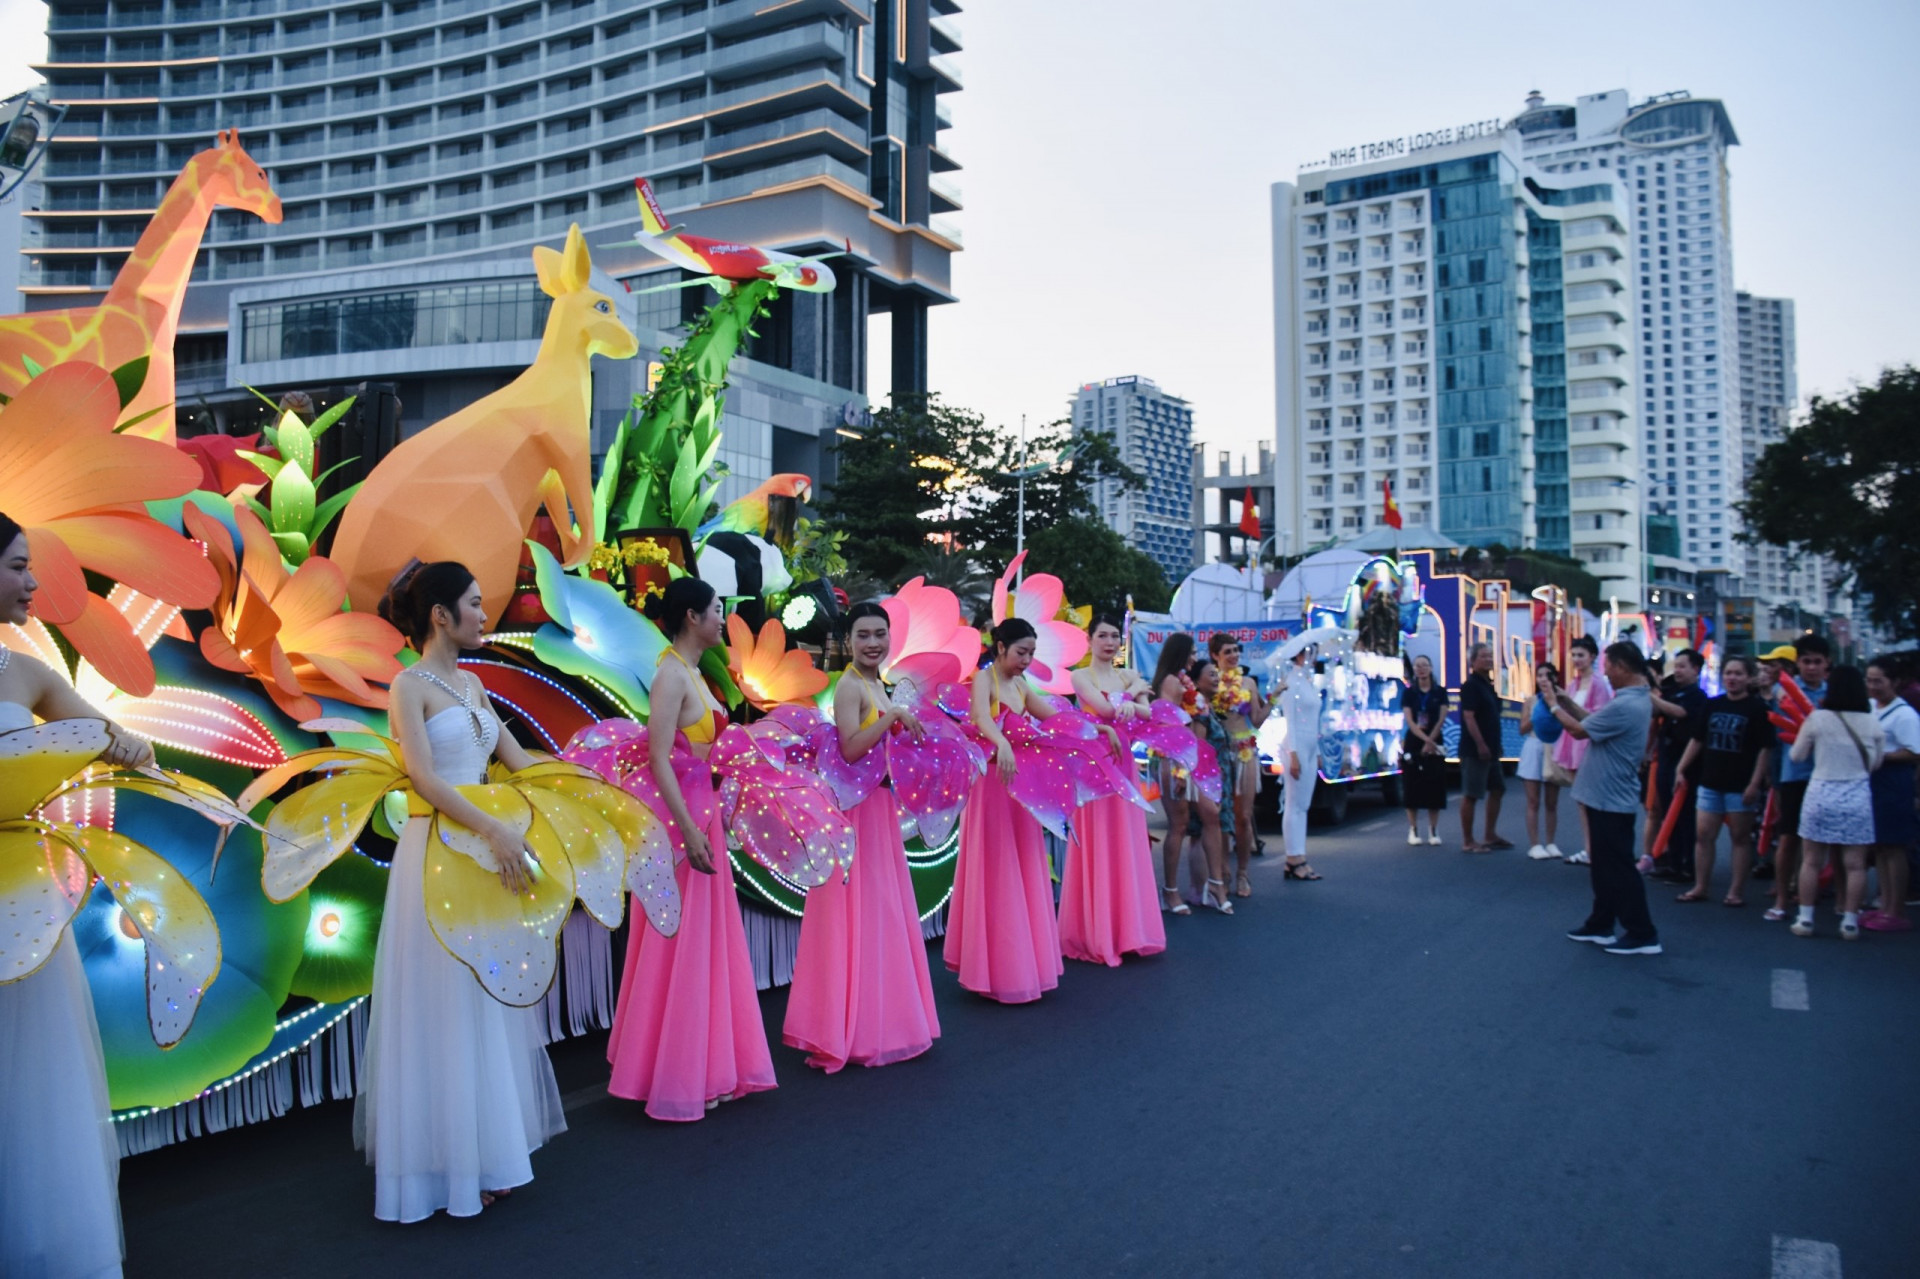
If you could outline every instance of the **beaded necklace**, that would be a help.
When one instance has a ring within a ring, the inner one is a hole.
[[[454,698],[457,704],[466,711],[470,721],[470,730],[476,745],[483,744],[485,723],[472,698],[472,690],[470,682],[464,691],[456,690],[446,681],[431,671],[420,666],[410,667],[412,673],[440,688]]]

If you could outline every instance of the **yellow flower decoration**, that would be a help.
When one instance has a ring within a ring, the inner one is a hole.
[[[187,1033],[204,995],[221,967],[220,939],[213,915],[198,891],[159,854],[124,835],[100,826],[82,826],[48,820],[43,810],[65,794],[107,790],[137,792],[190,808],[221,828],[221,841],[235,824],[252,824],[232,801],[202,781],[154,768],[121,771],[89,767],[112,742],[105,720],[69,718],[0,734],[0,920],[0,985],[21,980],[36,973],[51,956],[68,924],[84,903],[98,874],[146,945],[149,1027],[158,1046],[170,1048]]]
[[[545,996],[557,971],[556,944],[574,900],[609,930],[622,923],[629,852],[668,853],[664,832],[649,809],[581,766],[546,759],[514,774],[495,762],[487,782],[457,787],[475,806],[515,828],[537,859],[527,893],[515,896],[503,890],[491,847],[477,833],[434,811],[411,790],[398,743],[382,737],[383,751],[364,751],[333,747],[310,750],[261,775],[239,799],[249,809],[304,773],[323,773],[322,780],[294,792],[273,808],[265,823],[270,842],[262,866],[263,890],[275,903],[292,899],[353,845],[378,806],[391,794],[405,795],[408,819],[430,820],[425,867],[427,917],[435,935],[493,997],[511,1006],[530,1006]]]

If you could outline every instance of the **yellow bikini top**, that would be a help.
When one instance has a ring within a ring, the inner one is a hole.
[[[861,682],[863,687],[862,702],[865,709],[859,727],[863,729],[876,723],[880,716],[877,700],[870,700],[870,695],[865,690],[865,686],[871,681],[855,667],[848,667]]]
[[[677,660],[686,668],[693,683],[694,691],[699,698],[704,712],[701,719],[681,730],[692,744],[711,744],[717,735],[719,716],[710,703],[704,682],[697,670],[670,645],[661,656],[661,662],[670,656]]]

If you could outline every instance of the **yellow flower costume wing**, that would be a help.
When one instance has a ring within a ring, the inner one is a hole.
[[[275,901],[289,900],[349,850],[387,794],[405,793],[412,820],[433,821],[426,848],[423,892],[430,927],[448,952],[471,969],[489,994],[509,1005],[526,1006],[543,998],[557,970],[556,945],[575,898],[599,923],[616,928],[624,916],[623,889],[631,850],[646,847],[650,856],[669,856],[658,822],[636,800],[583,767],[546,759],[514,774],[495,763],[488,783],[457,788],[461,794],[517,831],[537,858],[530,892],[515,897],[501,885],[491,847],[476,833],[433,811],[410,790],[397,745],[384,739],[386,754],[331,748],[305,752],[260,776],[239,799],[249,808],[305,772],[324,771],[327,775],[286,797],[267,816],[268,845],[262,867],[263,890]]]
[[[206,784],[159,770],[86,771],[112,740],[106,721],[76,718],[0,733],[0,983],[21,980],[39,970],[88,894],[93,873],[99,875],[146,946],[149,1026],[157,1044],[169,1048],[187,1033],[204,993],[221,969],[220,940],[212,913],[196,889],[160,855],[123,835],[101,827],[76,827],[48,822],[32,815],[68,789],[134,791],[188,807],[226,831],[248,821],[242,810]]]
[[[220,938],[213,914],[196,889],[158,854],[121,834],[97,828],[81,828],[69,838],[102,879],[145,943],[149,1026],[157,1043],[164,1047],[178,1042],[187,1032],[200,1000],[221,968]]]
[[[433,931],[447,951],[471,970],[487,992],[505,1004],[522,1007],[539,1002],[549,990],[557,970],[557,941],[572,906],[575,889],[572,866],[565,849],[558,849],[531,868],[531,888],[518,896],[507,893],[497,877],[499,867],[487,842],[474,832],[437,813],[425,854],[425,911]],[[502,819],[525,839],[535,824],[533,804],[512,785],[460,786],[461,794],[491,816]]]

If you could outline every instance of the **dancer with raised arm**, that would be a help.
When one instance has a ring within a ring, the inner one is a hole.
[[[1152,852],[1143,806],[1127,795],[1111,795],[1087,801],[1075,811],[1061,886],[1059,933],[1064,957],[1118,967],[1124,954],[1149,955],[1165,950],[1165,930],[1154,895]],[[1118,617],[1099,613],[1089,625],[1091,664],[1072,673],[1076,702],[1083,711],[1119,729],[1144,724],[1149,716],[1150,690],[1139,672],[1114,665],[1125,634]],[[1123,763],[1128,781],[1137,788],[1137,778],[1130,754]]]
[[[809,1064],[833,1074],[851,1063],[874,1068],[925,1054],[940,1034],[919,914],[902,838],[901,811],[893,790],[902,779],[881,777],[850,811],[858,850],[851,870],[808,890],[783,1033],[784,1043],[807,1052]],[[891,650],[891,621],[882,605],[864,601],[846,615],[847,638],[852,659],[834,692],[834,732],[820,750],[837,750],[843,763],[856,766],[875,756],[868,771],[883,769],[890,740],[902,735],[924,743],[928,732],[914,711],[896,701],[879,673]]]
[[[726,718],[697,669],[702,655],[721,641],[723,606],[713,587],[694,576],[673,580],[650,609],[670,642],[654,674],[647,739],[648,764],[662,817],[683,860],[675,872],[683,907],[678,931],[670,938],[650,929],[632,929],[609,1048],[611,1095],[645,1102],[646,1113],[657,1120],[698,1121],[716,1104],[776,1085],[707,755]]]
[[[567,1127],[537,1007],[512,1007],[494,998],[430,927],[425,887],[429,832],[436,816],[472,831],[485,842],[505,892],[522,897],[531,887],[536,864],[517,828],[481,809],[457,788],[485,781],[492,758],[517,772],[536,762],[501,726],[477,677],[459,669],[459,654],[483,645],[486,623],[479,584],[459,562],[414,563],[397,575],[379,604],[379,613],[405,635],[422,658],[393,687],[389,715],[410,782],[409,816],[394,852],[375,957],[368,1038],[354,1136],[375,1171],[375,1217],[413,1223],[441,1211],[469,1217],[533,1179],[529,1154]]]

